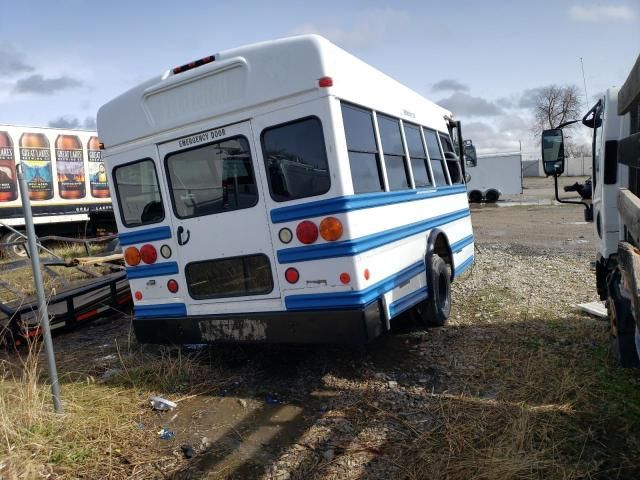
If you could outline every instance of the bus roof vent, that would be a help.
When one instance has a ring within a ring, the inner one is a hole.
[[[205,64],[213,62],[215,60],[215,56],[211,55],[183,65],[176,67],[172,69],[173,74],[178,74],[194,68],[196,68]]]

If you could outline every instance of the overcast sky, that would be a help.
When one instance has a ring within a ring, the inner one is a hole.
[[[590,105],[594,95],[623,82],[640,51],[640,0],[604,1],[554,0],[522,1],[407,1],[398,2],[329,0],[296,2],[218,1],[110,0],[0,1],[0,123],[94,128],[96,111],[101,105],[132,86],[171,67],[239,45],[301,33],[319,33],[428,98],[449,108],[465,123],[465,137],[472,138],[482,152],[517,150],[520,140],[526,153],[539,151],[531,135],[527,100],[535,89],[548,84],[576,84],[584,91],[580,62],[583,57]]]

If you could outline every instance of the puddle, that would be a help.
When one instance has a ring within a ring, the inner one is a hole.
[[[319,400],[313,398],[303,407],[293,404],[273,404],[260,397],[252,398],[201,396],[180,402],[176,411],[159,414],[155,412],[148,416],[146,428],[158,431],[164,426],[175,433],[175,437],[168,441],[157,439],[157,447],[167,453],[174,452],[185,443],[194,449],[195,455],[176,478],[190,478],[204,472],[213,477],[254,478],[263,474],[265,467],[273,463],[285,449],[296,443],[319,415]]]

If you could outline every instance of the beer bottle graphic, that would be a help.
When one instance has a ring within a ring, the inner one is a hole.
[[[89,174],[91,190],[91,195],[96,198],[107,198],[110,196],[105,166],[102,157],[102,152],[100,148],[100,143],[98,137],[92,136],[89,140],[87,145]]]
[[[0,202],[5,202],[12,201],[17,199],[17,190],[16,175],[14,151],[13,146],[13,142],[8,132],[0,131]]]
[[[32,200],[46,200],[53,198],[53,183],[50,146],[49,141],[44,133],[36,133],[26,132],[21,135],[19,141],[20,159],[27,184],[29,192],[29,198]]]
[[[56,159],[56,168],[59,194],[62,199],[77,199],[82,198],[86,195],[84,164],[82,145],[78,137],[73,135],[58,135],[55,143]]]

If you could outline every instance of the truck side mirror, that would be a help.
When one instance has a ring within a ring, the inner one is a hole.
[[[464,157],[466,164],[473,167],[477,166],[477,155],[475,146],[471,142],[470,140],[465,140],[464,149]]]
[[[544,174],[549,175],[556,176],[560,175],[564,172],[565,164],[563,134],[562,129],[550,129],[542,131],[542,155]]]

